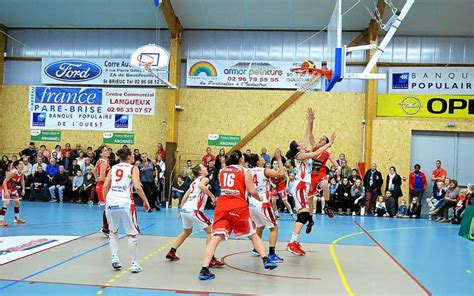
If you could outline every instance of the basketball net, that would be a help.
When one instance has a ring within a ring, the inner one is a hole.
[[[291,70],[294,74],[296,79],[297,91],[302,92],[312,92],[316,90],[317,83],[323,76],[327,79],[330,80],[332,73],[330,70],[326,70],[315,68],[310,68],[303,67],[299,68],[292,68]]]

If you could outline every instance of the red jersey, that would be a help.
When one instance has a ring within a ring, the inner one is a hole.
[[[9,171],[14,174],[12,178],[7,182],[7,189],[10,191],[17,191],[17,185],[20,184],[23,177],[23,173],[20,174],[16,169]]]
[[[315,174],[319,174],[323,173],[326,174],[326,163],[329,158],[331,154],[329,152],[325,151],[318,156],[314,158],[313,157],[312,172],[310,173]],[[314,147],[313,150],[314,153],[316,151],[320,148],[318,147]]]
[[[100,159],[99,159],[96,164],[96,177],[97,179],[100,175],[102,164],[103,163],[105,162],[106,164],[106,169],[105,176],[106,178],[109,173],[111,168],[109,163],[108,160]],[[102,182],[97,182],[100,183],[104,183],[104,181],[100,181]]]
[[[245,178],[246,170],[244,167],[237,165],[231,165],[221,170],[219,174],[219,180],[221,187],[221,194],[217,202],[216,210],[227,211],[238,208],[248,207],[248,204],[246,200],[246,193]]]
[[[283,190],[286,188],[285,183],[285,178],[283,177],[279,177],[275,178],[271,178],[272,183],[277,186],[276,187],[276,188],[278,191]]]

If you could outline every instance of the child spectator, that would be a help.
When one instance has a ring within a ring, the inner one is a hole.
[[[362,184],[362,180],[360,179],[356,179],[354,184],[351,188],[352,204],[352,215],[354,216],[356,215],[356,211],[360,208],[360,215],[363,216],[365,215],[365,189],[363,185]]]
[[[84,178],[81,170],[80,169],[76,171],[76,176],[73,177],[72,186],[72,201],[75,201],[76,203],[81,202],[82,191],[83,189]]]
[[[395,205],[395,200],[392,195],[392,192],[389,190],[388,189],[385,193],[385,197],[386,205],[387,212],[390,217],[394,217],[398,214],[397,213]]]
[[[453,224],[460,224],[467,204],[467,194],[468,190],[464,189],[461,189],[459,193],[457,200],[457,203],[454,209],[454,216],[451,222]]]
[[[410,218],[420,218],[422,205],[418,202],[418,198],[414,196],[412,199],[412,200],[409,207],[409,214]]]
[[[398,218],[408,218],[408,207],[406,205],[406,201],[402,199],[401,203],[399,207],[398,212],[396,216]]]
[[[376,203],[376,211],[374,215],[375,216],[384,217],[388,217],[389,215],[387,212],[385,201],[383,196],[379,196]]]
[[[443,189],[444,189],[444,182],[442,181],[438,181],[436,184],[436,189],[433,193],[431,197],[426,200],[429,207],[429,210],[432,211],[436,209],[444,198],[445,192]]]

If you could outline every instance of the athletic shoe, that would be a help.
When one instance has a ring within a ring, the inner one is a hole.
[[[172,252],[168,252],[167,256],[166,254],[166,259],[172,261],[178,261],[181,259],[177,256],[176,255],[176,254]]]
[[[295,241],[296,242],[292,242],[288,243],[287,247],[287,251],[295,255],[302,256],[305,254],[304,251],[301,250],[299,246],[299,243]]]
[[[112,266],[114,269],[115,270],[120,270],[122,267],[122,265],[119,258],[117,257],[119,256],[112,256],[111,263],[112,261]]]
[[[254,249],[249,252],[254,256],[259,256],[259,253],[255,250],[257,249]]]
[[[264,264],[264,268],[267,269],[272,270],[276,268],[277,268],[277,264],[269,260],[271,259],[267,258],[263,263]]]
[[[0,221],[0,226],[6,227],[9,225],[3,221]]]
[[[55,199],[53,199],[48,202],[52,203],[57,202],[57,200]]]
[[[218,268],[220,268],[224,266],[226,264],[221,261],[215,258],[212,258],[210,262],[209,267]]]
[[[14,223],[22,224],[26,224],[26,221],[20,218],[14,218]]]
[[[142,267],[136,262],[132,262],[130,270],[131,270],[131,273],[138,273],[142,271]]]
[[[310,220],[310,222],[309,220],[306,228],[306,234],[310,234],[312,230],[312,228],[314,224],[314,220]]]
[[[304,255],[307,254],[305,252],[302,248],[301,244],[298,242],[296,242],[300,252]]]
[[[202,280],[210,280],[215,278],[215,276],[211,271],[207,270],[201,270],[200,274],[199,275],[199,279]]]
[[[91,200],[87,202],[89,205],[93,205],[93,201]]]
[[[279,212],[278,211],[274,211],[274,215],[276,219],[280,219]]]
[[[352,216],[356,216],[356,213],[354,212],[352,212]]]
[[[108,239],[109,236],[109,232],[111,231],[107,230],[104,230],[102,227],[100,231],[100,232],[104,234]]]
[[[270,254],[272,255],[268,255],[268,260],[275,263],[283,263],[284,259],[275,254]]]
[[[329,218],[334,218],[334,213],[332,209],[330,207],[326,206],[324,207],[324,211]]]

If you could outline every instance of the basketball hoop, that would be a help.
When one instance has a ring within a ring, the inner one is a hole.
[[[332,70],[326,70],[313,67],[308,67],[303,65],[302,67],[295,68],[289,69],[295,74],[297,87],[297,91],[304,92],[308,92],[315,91],[316,84],[323,76],[326,80],[330,80],[332,75]]]

